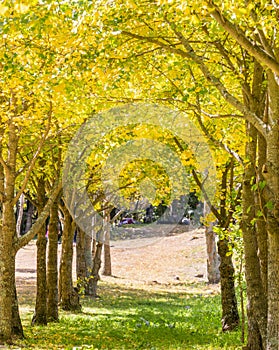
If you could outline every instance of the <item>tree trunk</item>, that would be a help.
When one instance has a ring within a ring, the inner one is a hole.
[[[47,293],[46,270],[46,244],[47,246],[46,232],[47,228],[45,227],[40,230],[37,236],[37,243],[36,241],[37,249],[37,267],[36,298],[35,311],[32,320],[32,324],[47,325]],[[38,191],[37,195],[39,206],[37,209],[38,211],[38,217],[44,206],[46,198],[45,188],[45,184],[42,176],[38,181]]]
[[[110,217],[109,213],[106,213],[104,221],[105,219],[106,223],[106,229],[104,235],[104,264],[103,275],[110,276],[112,275],[111,255],[110,248]]]
[[[258,255],[258,248],[256,227],[253,221],[256,215],[255,210],[255,194],[252,188],[251,180],[256,178],[255,168],[257,137],[257,133],[254,127],[247,123],[247,130],[248,142],[246,148],[246,158],[250,162],[246,164],[244,175],[242,197],[243,199],[242,204],[243,208],[242,225],[245,260],[245,271],[247,287],[247,305],[248,327],[248,337],[247,348],[253,350],[260,350],[265,349],[266,340],[267,312],[267,305],[262,282],[260,261]]]
[[[25,199],[24,194],[21,194],[19,201],[18,215],[17,217],[16,228],[17,236],[19,237],[21,234],[21,230],[23,218],[24,210],[24,203]]]
[[[101,242],[97,242],[96,246],[96,250],[95,255],[93,261],[93,265],[89,280],[88,287],[88,295],[92,296],[92,297],[96,298],[98,297],[97,292],[97,285],[100,278],[99,272],[101,267],[101,259],[103,243]]]
[[[213,230],[214,223],[209,223],[205,228],[206,245],[207,255],[207,274],[208,282],[211,284],[215,284],[220,282],[220,258],[217,251],[216,240],[216,235],[214,231]],[[204,209],[203,214],[205,218],[210,212],[210,206],[204,200]]]
[[[32,225],[32,218],[34,210],[34,206],[28,199],[27,201],[27,209],[28,207],[26,214],[26,221],[25,225],[24,232],[25,233],[29,231]]]
[[[37,281],[36,286],[37,284],[36,298],[35,311],[32,320],[32,324],[36,324],[45,325],[47,324],[47,294],[46,271],[46,245],[47,243],[46,238],[46,234],[45,230],[41,230],[38,234],[36,243],[37,247]]]
[[[18,301],[17,296],[16,285],[15,276],[15,272],[12,277],[13,277],[14,290],[13,293],[14,299],[13,297],[12,314],[12,334],[17,337],[22,338],[24,337],[23,329],[19,313]]]
[[[13,332],[12,321],[13,316],[12,313],[15,293],[15,289],[13,277],[13,269],[15,269],[15,257],[13,257],[13,249],[12,245],[11,232],[9,232],[9,228],[3,223],[3,227],[0,233],[0,254],[1,258],[0,263],[0,344],[4,342],[9,341],[12,339]],[[7,215],[3,212],[3,218]]]
[[[261,188],[259,185],[257,188],[256,202],[256,206],[255,208],[256,212],[261,212],[262,216],[259,217],[256,222],[257,233],[258,255],[260,264],[261,278],[265,297],[267,300],[268,286],[267,284],[268,274],[267,268],[268,264],[268,240],[266,220],[267,216],[266,200],[265,196],[267,191],[266,187]],[[266,142],[264,138],[258,133],[258,169],[262,169],[266,163]],[[258,184],[263,184],[264,178],[260,170],[258,173]]]
[[[89,294],[88,287],[88,281],[92,267],[92,237],[88,235],[82,230],[79,227],[78,230],[76,248],[76,266],[78,285],[79,290],[83,290],[85,294]]]
[[[73,254],[73,241],[75,229],[76,227],[67,208],[63,204],[64,224],[62,239],[62,248],[60,265],[59,284],[59,294],[60,306],[63,310],[74,311],[81,311],[81,306],[79,300],[79,296],[77,290],[73,286],[72,272]]]
[[[112,275],[111,258],[110,248],[110,244],[109,242],[104,244],[104,268],[102,274],[106,276],[110,276]]]
[[[229,331],[234,329],[238,326],[239,322],[239,316],[237,306],[237,301],[235,293],[234,274],[234,267],[232,261],[232,256],[229,252],[228,241],[225,239],[220,239],[218,242],[218,253],[220,257],[220,265],[221,289],[222,311],[222,331]]]
[[[16,164],[17,144],[18,140],[15,125],[11,122],[9,122],[8,127],[8,153],[6,166],[5,170],[1,165],[0,172],[0,185],[1,193],[0,195],[2,207],[2,214],[0,230],[0,343],[7,342],[11,342],[12,336],[16,335],[23,336],[22,328],[18,308],[16,296],[15,277],[15,259],[16,251],[14,248],[13,244],[16,239],[16,224],[14,212],[14,201],[16,170]],[[0,143],[0,152],[2,155],[2,146]]]
[[[57,201],[55,201],[50,211],[50,215],[47,251],[47,320],[53,322],[58,321],[58,228],[58,206]]]
[[[267,217],[268,245],[268,249],[269,253],[268,258],[268,300],[267,345],[267,350],[278,350],[279,346],[279,151],[279,92],[278,77],[273,74],[272,72],[268,71],[268,93],[269,99],[268,103],[269,107],[269,120],[271,121],[272,129],[269,133],[267,140],[267,157],[266,164],[263,170],[263,176],[266,180],[267,184],[267,202],[269,203]]]
[[[216,235],[214,231],[213,230],[213,223],[210,223],[205,229],[206,244],[207,254],[207,274],[208,282],[211,284],[215,284],[220,282],[220,258],[217,252],[216,243]]]

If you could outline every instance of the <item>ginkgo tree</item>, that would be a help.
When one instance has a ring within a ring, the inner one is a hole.
[[[80,62],[83,44],[76,32],[75,7],[68,4],[63,4],[33,1],[23,2],[15,2],[3,1],[0,6],[1,38],[0,71],[1,145],[0,143],[1,201],[0,251],[1,258],[0,267],[0,342],[9,341],[16,335],[22,336],[22,329],[18,312],[15,284],[15,257],[18,250],[26,244],[42,229],[51,207],[61,190],[61,182],[58,176],[53,178],[47,194],[48,198],[31,230],[21,237],[16,236],[15,207],[19,197],[25,190],[34,195],[34,172],[40,177],[43,173],[50,178],[54,173],[50,162],[45,162],[46,168],[42,169],[43,163],[38,162],[48,150],[57,146],[57,142],[53,142],[53,147],[48,147],[62,132],[64,145],[71,137],[72,133],[86,116],[94,103],[82,104],[91,92],[85,89]]]
[[[14,263],[16,250],[31,238],[47,216],[51,202],[59,191],[59,186],[50,197],[50,201],[30,233],[20,239],[15,237],[14,207],[19,196],[29,185],[29,179],[46,139],[57,135],[56,124],[64,132],[79,125],[85,116],[94,110],[129,101],[155,101],[189,112],[207,135],[210,143],[218,145],[244,165],[242,226],[244,243],[248,304],[248,349],[278,349],[278,326],[279,322],[278,301],[279,262],[278,255],[278,200],[279,196],[278,173],[278,72],[278,1],[221,1],[217,0],[189,1],[165,0],[136,2],[132,0],[126,1],[45,1],[11,2],[3,1],[0,6],[1,40],[0,66],[1,116],[0,182],[2,214],[0,236],[0,340],[9,340],[14,331],[12,325],[14,294]],[[32,144],[32,154],[24,145]],[[244,141],[248,145],[243,158]],[[216,153],[217,161],[224,154]],[[245,126],[247,137],[242,133]],[[22,159],[28,160],[24,165]]]
[[[243,136],[238,131],[245,124],[247,131],[247,144],[243,190],[243,224],[248,300],[248,320],[249,328],[248,347],[252,349],[278,349],[278,343],[278,221],[278,84],[277,80],[278,68],[278,46],[276,34],[278,23],[278,2],[267,3],[262,1],[253,2],[205,1],[162,1],[144,2],[139,4],[133,1],[121,2],[99,1],[98,6],[99,16],[96,21],[102,29],[100,35],[103,48],[104,66],[115,68],[114,86],[119,88],[106,95],[116,101],[147,98],[161,100],[162,104],[169,102],[186,109],[201,113],[202,119],[211,118],[211,126],[222,133],[230,133],[232,146],[235,142],[235,135]],[[258,200],[251,188],[253,181],[255,186],[261,182],[264,202],[261,211],[265,218],[267,231],[259,228],[260,220],[254,221],[257,212]],[[215,118],[234,118],[229,122],[216,120]],[[199,101],[194,97],[199,93]],[[148,75],[146,71],[154,73]]]

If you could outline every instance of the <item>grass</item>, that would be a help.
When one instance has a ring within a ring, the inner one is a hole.
[[[56,323],[50,323],[47,327],[37,326],[31,327],[30,323],[34,306],[30,304],[30,296],[26,295],[21,304],[21,313],[26,339],[15,344],[15,348],[28,349],[90,349],[94,350],[109,349],[179,350],[198,349],[196,350],[241,349],[240,336],[240,330],[229,333],[222,333],[220,325],[220,296],[205,294],[206,285],[201,285],[198,289],[185,286],[185,293],[169,290],[157,291],[143,290],[101,282],[100,287],[100,299],[94,300],[87,298],[82,299],[83,308],[82,313],[75,314],[60,311],[60,321]]]

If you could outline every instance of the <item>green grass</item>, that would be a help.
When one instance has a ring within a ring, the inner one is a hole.
[[[197,287],[191,292],[191,287],[185,285],[185,293],[175,292],[142,290],[112,285],[102,282],[100,286],[101,299],[93,300],[86,298],[82,299],[83,308],[82,313],[77,314],[61,312],[59,322],[50,324],[46,327],[37,326],[31,327],[30,322],[32,314],[33,305],[30,305],[30,298],[26,299],[26,304],[22,305],[21,312],[26,338],[15,346],[24,349],[129,349],[160,350],[174,349],[179,350],[196,349],[200,350],[221,349],[241,349],[240,336],[240,330],[229,333],[222,333],[220,325],[220,295],[209,295],[204,293],[206,286],[201,286],[201,293],[197,294]]]

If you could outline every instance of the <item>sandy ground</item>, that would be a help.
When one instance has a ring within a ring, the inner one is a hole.
[[[120,284],[124,284],[138,287],[145,286],[163,286],[167,287],[185,285],[185,283],[193,283],[207,280],[206,275],[206,251],[204,229],[191,229],[187,226],[180,225],[166,230],[166,226],[163,226],[167,233],[162,237],[158,237],[162,231],[159,224],[152,228],[152,236],[145,229],[141,230],[134,236],[140,238],[111,241],[112,270],[113,277],[101,276],[102,280]],[[16,258],[16,278],[19,296],[22,291],[29,290],[31,294],[35,295],[36,273],[36,241],[31,241],[28,245],[19,251]],[[62,245],[58,245],[58,252],[60,253]],[[73,266],[73,272],[75,277],[75,260]]]

